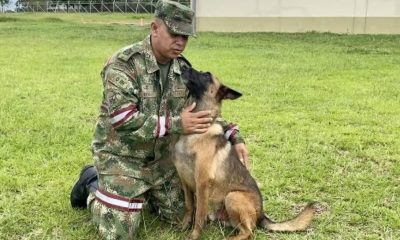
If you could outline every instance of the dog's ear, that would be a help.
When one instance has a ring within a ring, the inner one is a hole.
[[[224,85],[221,85],[218,91],[218,95],[220,99],[221,100],[225,99],[229,99],[233,100],[238,98],[242,96],[242,94]]]

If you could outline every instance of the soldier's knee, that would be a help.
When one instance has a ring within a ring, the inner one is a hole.
[[[93,221],[97,227],[100,235],[103,239],[137,239],[136,236],[140,225],[141,217],[141,211],[125,211],[117,209],[110,208],[99,202],[100,201],[95,200],[91,205],[91,209],[93,217]]]

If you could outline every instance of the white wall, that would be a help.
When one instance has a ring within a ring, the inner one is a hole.
[[[197,17],[363,17],[367,16],[372,17],[400,17],[400,0],[196,0],[196,13]]]
[[[225,31],[230,32],[263,31],[286,32],[296,32],[315,31],[345,33],[369,33],[400,34],[400,0],[193,0],[195,4],[198,31]]]

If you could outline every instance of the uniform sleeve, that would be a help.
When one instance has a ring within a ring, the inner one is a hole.
[[[167,127],[170,133],[175,134],[179,134],[183,132],[182,125],[181,117],[179,116],[168,116],[168,119],[170,123],[169,127],[167,124]]]
[[[134,73],[129,73],[125,70],[111,66],[110,65],[104,73],[104,87],[103,102],[104,108],[107,112],[108,117],[112,127],[120,137],[129,139],[135,141],[144,142],[159,136],[161,130],[159,126],[161,121],[163,121],[162,117],[155,115],[146,115],[141,112],[140,105],[139,87],[135,78]]]
[[[232,123],[228,123],[220,117],[218,119],[217,117],[217,122],[219,122],[222,126],[224,131],[224,135],[226,139],[230,141],[232,145],[234,145],[240,143],[245,143],[245,142],[239,131],[239,128],[236,124]]]

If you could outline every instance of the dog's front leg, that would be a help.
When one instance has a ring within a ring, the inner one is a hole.
[[[207,178],[198,177],[200,178],[198,179],[203,179],[203,181],[197,184],[196,185],[196,199],[197,197],[196,207],[195,224],[194,229],[188,239],[189,240],[195,240],[199,238],[201,232],[208,213],[208,205],[210,186],[211,181]]]
[[[182,183],[182,187],[184,192],[185,208],[185,212],[184,217],[182,223],[182,230],[186,230],[189,226],[192,221],[194,209],[194,198],[193,194],[194,194],[185,183]]]

